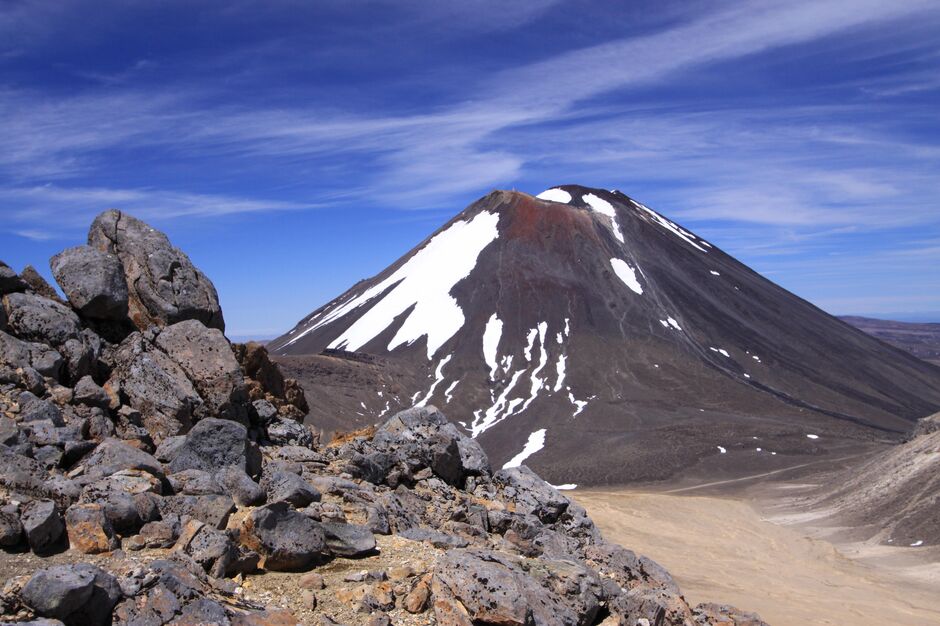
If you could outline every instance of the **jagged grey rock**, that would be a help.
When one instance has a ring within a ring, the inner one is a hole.
[[[292,419],[280,417],[274,417],[267,425],[266,429],[269,441],[275,445],[288,445],[309,446],[313,445],[316,439],[309,427],[302,423]]]
[[[113,255],[85,245],[67,249],[52,257],[50,265],[53,275],[73,307],[85,317],[104,320],[121,320],[127,316],[128,306],[128,289],[121,261]]]
[[[47,470],[36,460],[17,453],[7,448],[0,447],[0,485],[15,493],[20,493],[35,498],[51,498],[65,507],[78,498],[81,492],[80,488],[73,480],[60,476],[50,476]]]
[[[56,301],[61,302],[61,298],[55,290],[37,270],[31,265],[26,265],[23,269],[20,274],[21,279],[27,284],[28,288],[39,295]]]
[[[517,503],[517,511],[533,514],[543,522],[550,523],[557,521],[562,514],[566,511],[570,503],[561,493],[543,480],[529,468],[524,466],[501,470],[493,476],[494,482],[503,487],[508,497]]]
[[[157,442],[185,431],[191,427],[196,411],[203,401],[184,371],[174,360],[148,342],[139,334],[135,333],[126,338],[114,353],[115,362],[112,380],[121,390],[129,405],[140,412],[143,424]]]
[[[116,210],[109,210],[97,216],[89,229],[88,244],[100,251],[116,255],[122,262],[129,291],[129,316],[136,326],[143,330],[153,324],[164,326],[188,319],[197,319],[209,327],[224,330],[224,322],[216,291],[210,280],[194,266],[186,254],[172,245],[164,233],[129,215]]]
[[[213,474],[204,470],[190,469],[178,472],[167,476],[168,481],[173,489],[174,493],[189,495],[221,495],[223,490],[216,480]]]
[[[580,626],[592,623],[600,608],[604,594],[600,577],[589,569],[571,562],[557,562],[541,560],[524,560],[485,550],[451,550],[439,559],[434,567],[432,583],[435,615],[439,623],[491,623],[542,626]],[[554,585],[559,589],[571,589],[574,593],[555,593]],[[460,615],[466,616],[466,622],[454,621]]]
[[[245,420],[247,399],[243,374],[228,341],[220,330],[207,327],[197,320],[186,320],[167,327],[160,332],[155,341],[156,345],[182,368],[204,402],[206,415]]]

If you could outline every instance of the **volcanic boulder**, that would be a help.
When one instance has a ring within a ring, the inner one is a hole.
[[[87,246],[78,246],[66,250],[51,258],[50,265],[53,274],[72,306],[80,312],[83,316],[96,319],[120,320],[126,317],[127,313],[128,290],[123,267],[117,257]]]
[[[224,330],[224,321],[215,288],[206,276],[194,266],[187,255],[172,245],[164,233],[121,211],[109,210],[99,215],[89,229],[88,244],[102,252],[115,255],[123,265],[129,293],[129,315],[135,325],[142,330],[153,324],[164,326],[191,319],[199,320],[208,327]]]

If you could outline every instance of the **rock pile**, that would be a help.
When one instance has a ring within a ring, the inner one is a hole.
[[[0,565],[9,575],[0,593],[0,622],[77,625],[262,624],[620,624],[762,624],[756,616],[713,604],[690,607],[669,575],[655,563],[605,541],[582,509],[524,467],[494,472],[483,450],[432,407],[408,409],[374,428],[321,445],[317,432],[302,423],[308,406],[297,381],[285,379],[260,344],[231,345],[223,334],[224,324],[214,286],[162,233],[123,213],[109,210],[94,221],[87,244],[53,256],[51,268],[68,301],[61,301],[35,271],[19,275],[0,262]]]

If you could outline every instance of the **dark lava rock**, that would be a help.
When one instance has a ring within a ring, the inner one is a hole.
[[[52,423],[56,426],[64,426],[65,424],[60,411],[56,405],[49,401],[37,397],[29,391],[24,391],[19,395],[18,400],[20,407],[20,411],[19,415],[22,422],[44,421],[48,421]]]
[[[80,311],[83,316],[96,319],[121,320],[127,316],[128,290],[123,267],[119,259],[111,254],[105,253],[89,246],[78,246],[65,250],[51,258],[50,265],[53,275],[74,308]]]
[[[111,399],[107,392],[93,380],[91,376],[86,376],[79,379],[75,386],[73,392],[73,402],[77,404],[81,404],[98,407],[104,409],[108,409],[111,402]]]
[[[468,546],[469,542],[463,538],[438,531],[433,529],[417,527],[413,527],[402,530],[398,535],[402,537],[414,541],[420,541],[429,543],[435,547],[442,549],[461,548]]]
[[[189,495],[220,495],[224,492],[221,487],[217,482],[212,474],[203,470],[191,469],[172,474],[167,477],[169,482],[175,493]]]
[[[260,455],[257,450],[247,439],[247,430],[243,425],[229,420],[206,418],[198,422],[187,435],[184,443],[177,449],[174,457],[168,465],[173,473],[189,469],[198,469],[213,472],[227,466],[235,466],[250,474],[256,474],[260,466]]]
[[[117,439],[106,439],[84,460],[87,475],[92,476],[106,477],[123,470],[134,469],[146,471],[161,480],[165,478],[162,465],[156,458],[144,451],[129,445]]]
[[[506,498],[516,503],[516,510],[521,513],[532,514],[539,518],[543,523],[554,523],[568,509],[570,502],[557,490],[543,480],[529,468],[524,466],[501,470],[493,476],[494,483],[503,487],[504,493]]]
[[[228,495],[240,506],[255,506],[265,503],[266,494],[259,484],[252,480],[248,474],[236,466],[229,466],[221,469],[215,476],[215,480]]]
[[[345,557],[359,557],[369,555],[375,551],[376,541],[370,529],[361,525],[327,522],[321,522],[320,526],[324,534],[327,547],[333,555]]]
[[[42,343],[22,341],[5,332],[0,331],[0,364],[4,364],[13,369],[31,367],[43,375],[58,380],[64,363],[61,353]]]
[[[0,485],[11,491],[37,498],[46,498],[53,499],[65,508],[80,496],[81,490],[77,484],[70,480],[61,476],[50,476],[42,464],[35,460],[16,453],[7,448],[0,446]]]
[[[100,251],[116,255],[122,263],[129,291],[129,316],[136,326],[143,330],[153,324],[164,326],[188,319],[196,319],[209,327],[224,330],[224,322],[216,291],[210,280],[194,266],[186,254],[172,246],[166,235],[134,217],[116,210],[108,210],[96,217],[89,231],[88,244]]]
[[[271,420],[268,424],[266,429],[269,441],[274,445],[294,445],[308,447],[314,445],[316,438],[313,432],[304,424],[295,420],[281,417],[278,417]]]
[[[0,261],[0,296],[9,293],[23,291],[29,286],[16,273],[15,271],[2,261]]]
[[[318,523],[299,513],[290,509],[286,502],[278,502],[255,509],[245,520],[241,530],[241,541],[245,546],[261,555],[261,566],[269,570],[297,570],[304,569],[327,558],[330,553],[327,547],[323,531]]]
[[[86,568],[82,568],[71,565],[60,565],[36,571],[21,591],[21,597],[26,605],[40,615],[66,621],[92,598],[95,577],[93,572]]]
[[[301,477],[296,474],[285,471],[278,471],[262,477],[261,485],[267,494],[268,502],[287,502],[297,508],[304,508],[312,502],[320,500],[321,494]]]
[[[17,545],[23,540],[23,528],[18,515],[14,509],[7,510],[5,507],[0,510],[0,547],[9,548]]]
[[[450,484],[460,486],[468,475],[489,475],[490,467],[486,455],[475,441],[464,436],[433,406],[411,408],[396,414],[379,427],[373,439],[374,446],[395,455],[400,461],[411,468],[428,467],[438,476]]]
[[[47,553],[56,547],[65,529],[62,519],[53,502],[46,500],[35,500],[26,504],[21,515],[21,522],[31,549],[35,552],[40,554]]]
[[[160,512],[163,517],[174,516],[180,517],[189,516],[217,529],[224,529],[231,514],[235,509],[233,499],[225,495],[203,495],[199,496],[179,495],[162,497],[158,503]]]
[[[181,530],[175,549],[181,551],[189,556],[197,563],[211,576],[218,578],[234,575],[240,571],[251,571],[257,564],[259,555],[255,554],[250,559],[247,554],[243,557],[240,553],[238,547],[226,533],[195,520],[190,520]]]

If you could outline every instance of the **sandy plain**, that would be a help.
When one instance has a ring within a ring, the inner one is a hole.
[[[674,576],[691,605],[710,600],[758,612],[771,626],[837,625],[842,626],[892,625],[917,626],[940,624],[940,551],[936,548],[898,548],[862,542],[837,542],[833,527],[820,515],[786,509],[783,493],[800,485],[774,484],[749,487],[737,493],[683,490],[679,493],[629,489],[581,490],[567,492],[587,509],[607,538],[658,561]]]

